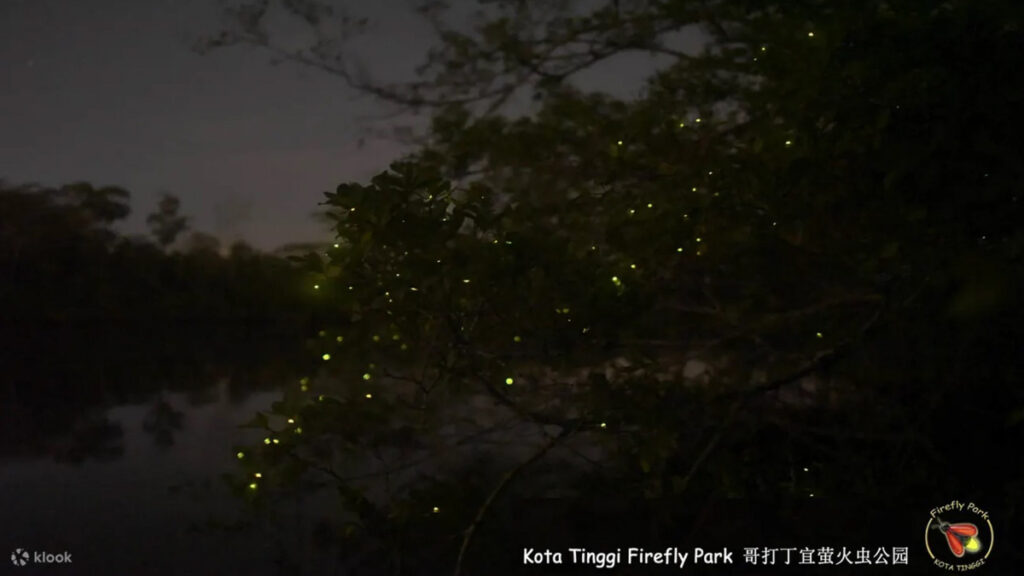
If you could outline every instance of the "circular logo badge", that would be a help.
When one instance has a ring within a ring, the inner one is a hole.
[[[925,531],[925,542],[926,548],[935,566],[951,571],[962,572],[975,569],[984,565],[990,554],[994,543],[994,532],[988,513],[972,502],[966,503],[955,500],[947,504],[932,509]]]
[[[29,561],[30,557],[29,552],[23,549],[19,548],[11,552],[11,559],[12,563],[16,566],[25,566]]]

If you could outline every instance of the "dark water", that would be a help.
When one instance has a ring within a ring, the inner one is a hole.
[[[121,338],[111,332],[84,334],[55,343],[57,336],[26,338],[3,353],[5,388],[0,406],[0,550],[4,556],[0,574],[335,574],[331,557],[312,550],[308,537],[317,502],[286,502],[277,521],[263,521],[227,490],[221,475],[235,471],[234,446],[254,441],[253,431],[238,426],[280,397],[276,389],[296,376],[295,364],[302,358],[301,340],[256,342],[244,337],[244,345],[221,347],[213,342],[177,345],[160,336]],[[16,566],[7,556],[21,548],[32,558],[26,566]],[[62,562],[40,565],[34,562],[36,552],[55,554]]]
[[[338,520],[337,501],[331,494],[298,494],[276,504],[269,513],[257,512],[229,489],[222,475],[241,472],[235,456],[237,446],[258,443],[261,433],[241,426],[281,397],[281,390],[302,378],[311,356],[301,336],[258,335],[229,332],[214,325],[207,334],[119,330],[101,326],[82,330],[36,330],[4,337],[8,345],[0,350],[0,371],[5,377],[0,405],[0,538],[0,574],[201,574],[298,575],[341,574],[350,558],[317,533],[327,519]],[[524,460],[543,439],[537,431],[510,426],[501,441],[513,444],[506,456],[512,461]],[[468,408],[488,424],[499,416],[472,402]],[[431,461],[463,461],[470,453],[444,449],[444,458]],[[43,565],[35,563],[36,552],[71,560]],[[22,550],[30,553],[28,565],[16,566],[9,556]],[[353,462],[353,476],[363,471],[363,463]]]
[[[239,427],[280,397],[280,390],[302,378],[309,355],[301,337],[281,338],[272,335],[224,334],[193,338],[176,335],[103,330],[78,334],[27,333],[0,346],[0,554],[0,574],[293,575],[341,574],[350,559],[316,535],[323,519],[337,517],[338,507],[330,495],[296,495],[274,507],[274,517],[256,513],[227,489],[221,475],[238,471],[234,447],[259,441],[259,432]],[[558,500],[521,502],[505,499],[494,508],[488,543],[478,539],[472,574],[500,574],[499,566],[525,568],[519,555],[525,546],[561,548],[593,542],[596,547],[683,545],[727,546],[737,549],[759,543],[834,545],[908,546],[912,551],[910,569],[870,569],[878,573],[933,573],[921,546],[928,510],[944,499],[928,497],[919,502],[891,501],[882,493],[869,502],[808,500],[797,506],[775,502],[702,502],[667,513],[670,503],[653,505],[619,502],[611,491],[598,512],[595,501]],[[511,462],[523,461],[542,439],[512,426],[497,440],[516,449],[506,451]],[[648,533],[648,515],[672,516],[680,530],[660,535]],[[34,554],[70,555],[70,564],[35,565]],[[500,418],[485,405],[469,405],[477,419]],[[28,565],[16,567],[9,556],[20,549],[30,553]],[[450,461],[468,461],[468,453],[444,449]],[[564,472],[564,464],[551,455],[551,470]],[[852,574],[839,568],[805,573]],[[761,573],[714,569],[696,573]],[[589,448],[583,443],[565,458]],[[535,576],[548,571],[524,571]]]

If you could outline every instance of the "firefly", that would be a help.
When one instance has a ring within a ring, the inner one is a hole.
[[[937,524],[932,527],[943,532],[950,550],[956,558],[962,558],[966,552],[974,554],[981,550],[982,544],[978,536],[979,531],[976,525],[971,523],[948,523],[937,517]]]

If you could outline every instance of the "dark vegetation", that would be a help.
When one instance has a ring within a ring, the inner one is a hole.
[[[3,373],[4,453],[28,456],[52,451],[55,439],[74,443],[55,455],[77,461],[89,456],[118,455],[120,432],[101,415],[112,403],[144,401],[163,389],[198,393],[233,374],[236,388],[268,388],[276,383],[258,373],[272,363],[278,375],[291,373],[316,311],[300,288],[301,273],[293,262],[257,251],[240,242],[222,254],[215,238],[197,232],[184,239],[188,226],[175,197],[166,196],[148,220],[156,241],[121,235],[113,227],[129,214],[129,193],[123,189],[78,183],[54,189],[31,186],[2,185],[0,192],[0,369]]]
[[[577,513],[619,510],[610,522],[582,522],[573,529],[627,533],[710,534],[739,526],[755,541],[772,531],[758,508],[791,524],[809,507],[819,510],[802,534],[831,522],[851,541],[880,537],[878,525],[915,526],[899,515],[952,497],[988,502],[1008,521],[1019,516],[1023,476],[1016,453],[1022,436],[1022,166],[1022,8],[1011,2],[697,2],[669,1],[580,3],[573,12],[526,2],[488,2],[472,31],[447,27],[441,3],[424,3],[424,14],[442,35],[413,86],[380,86],[349,64],[336,31],[352,23],[318,2],[281,3],[318,40],[305,50],[274,41],[267,2],[247,3],[210,47],[244,43],[321,71],[401,106],[431,110],[434,121],[419,150],[366,184],[344,184],[326,195],[341,246],[312,267],[336,315],[321,335],[324,368],[288,391],[273,412],[253,421],[269,433],[264,444],[245,451],[239,488],[259,502],[324,481],[342,495],[330,542],[352,543],[347,559],[364,571],[496,573],[520,562],[494,555],[573,525],[525,518],[531,499],[557,493],[578,499]],[[574,88],[574,75],[626,52],[648,52],[664,62],[636,99],[624,101]],[[485,397],[506,421],[473,404],[462,438],[439,440],[456,420],[451,406]],[[709,39],[703,52],[673,48],[671,33],[699,30]],[[502,112],[515,94],[532,96],[536,110],[517,119]],[[680,514],[628,515],[637,499]],[[352,468],[367,453],[378,460],[369,478]],[[433,464],[398,475],[399,464],[418,457]],[[498,444],[480,452],[458,452],[483,437]],[[843,507],[864,513],[860,520],[837,517]],[[519,538],[503,539],[514,526],[527,526]],[[896,539],[913,543],[915,527]]]
[[[733,533],[768,538],[771,525],[795,539],[830,536],[857,545],[883,523],[912,527],[881,543],[916,546],[929,508],[955,498],[985,503],[1004,532],[1019,518],[1024,483],[1019,454],[1024,424],[1022,154],[1022,7],[1010,1],[708,2],[604,2],[592,10],[539,12],[527,2],[494,1],[474,32],[446,29],[438,5],[423,11],[444,34],[412,87],[378,87],[349,71],[330,36],[299,52],[280,47],[266,28],[267,1],[246,3],[208,47],[246,43],[327,72],[401,106],[430,110],[435,121],[419,149],[366,184],[346,183],[325,195],[338,245],[304,259],[302,271],[238,245],[225,257],[200,240],[185,252],[167,252],[181,224],[171,199],[150,219],[158,244],[119,238],[108,226],[124,215],[123,191],[76,186],[54,191],[5,188],[2,198],[3,317],[11,339],[32,323],[48,338],[67,326],[121,322],[139,329],[170,329],[217,319],[252,335],[263,327],[302,327],[316,309],[312,357],[320,365],[289,382],[280,402],[250,423],[267,434],[262,444],[238,448],[237,489],[258,506],[327,487],[340,498],[318,527],[318,541],[366,574],[502,573],[532,537],[536,546],[571,531],[616,545],[632,537],[687,546]],[[573,75],[630,50],[667,58],[636,100],[623,101],[573,88]],[[320,35],[337,16],[318,2],[283,2],[283,8]],[[700,54],[677,51],[665,36],[692,27],[703,31],[710,43]],[[518,119],[501,114],[504,102],[521,90],[534,97],[535,112]],[[1021,560],[1009,545],[997,553]],[[42,339],[28,348],[45,355]]]

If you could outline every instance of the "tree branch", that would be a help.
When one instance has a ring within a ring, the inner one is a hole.
[[[456,576],[460,576],[465,556],[476,530],[482,522],[489,509],[501,494],[517,476],[523,472],[527,467],[543,458],[546,454],[560,442],[569,436],[575,430],[571,428],[564,428],[559,434],[551,437],[539,450],[528,459],[506,473],[479,509],[472,523],[465,531],[453,574]]]

